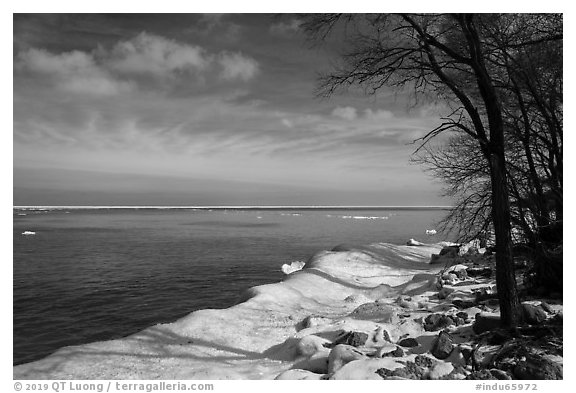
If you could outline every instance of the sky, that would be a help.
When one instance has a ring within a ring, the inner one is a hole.
[[[381,205],[448,205],[449,201],[440,197],[440,185],[409,159],[417,146],[410,143],[440,123],[438,109],[430,104],[415,105],[407,93],[384,88],[369,97],[360,90],[346,91],[325,99],[317,96],[318,74],[328,72],[340,61],[341,42],[331,40],[324,45],[312,45],[303,33],[297,15],[237,14],[13,14],[13,205]]]

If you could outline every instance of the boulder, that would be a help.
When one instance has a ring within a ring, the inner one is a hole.
[[[536,325],[541,323],[546,320],[547,316],[546,312],[544,310],[541,306],[535,306],[531,304],[527,303],[522,303],[522,309],[523,317],[525,322],[531,325]]]
[[[443,331],[441,331],[436,339],[434,340],[431,351],[432,355],[439,359],[446,359],[452,352],[454,348],[453,339],[451,335]]]
[[[475,317],[475,321],[472,327],[474,332],[474,333],[478,334],[498,328],[500,325],[500,315],[495,313],[490,313],[480,312],[482,313],[477,313]]]
[[[345,344],[339,344],[334,347],[331,351],[328,358],[328,372],[333,373],[340,369],[344,365],[354,360],[364,359],[365,355],[353,347]]]

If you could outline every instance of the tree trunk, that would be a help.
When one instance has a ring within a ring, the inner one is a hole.
[[[504,127],[500,100],[486,66],[482,42],[477,31],[475,21],[475,14],[460,14],[455,17],[460,23],[469,47],[471,66],[474,71],[477,81],[478,89],[484,104],[488,121],[490,137],[488,141],[478,131],[480,146],[490,165],[492,196],[492,217],[496,241],[496,278],[501,317],[501,326],[505,328],[516,328],[522,318],[517,292],[512,253],[510,205],[505,164],[505,158]]]
[[[494,227],[496,242],[496,276],[498,297],[500,305],[501,321],[501,326],[505,328],[515,328],[521,321],[521,312],[517,292],[512,252],[511,231],[510,219],[511,219],[506,177],[504,151],[490,151],[489,156],[491,175],[492,199],[492,218]]]

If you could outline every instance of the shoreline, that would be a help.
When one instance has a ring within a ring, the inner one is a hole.
[[[472,328],[473,318],[469,318],[448,329],[459,347],[443,360],[430,355],[440,331],[424,329],[429,317],[438,313],[456,316],[454,300],[470,301],[476,289],[491,285],[490,279],[460,281],[445,285],[448,293],[442,300],[439,295],[438,282],[445,264],[428,265],[432,254],[440,253],[443,243],[400,246],[382,243],[357,248],[338,247],[333,251],[323,251],[314,255],[301,270],[290,274],[281,282],[254,287],[246,291],[238,304],[223,310],[198,310],[170,324],[158,324],[125,338],[63,348],[43,359],[13,367],[14,379],[380,379],[392,375],[408,363],[429,362],[428,378],[437,379],[452,375],[457,379],[466,378],[464,349],[474,334]],[[473,305],[463,311],[470,317],[483,310]],[[397,345],[407,338],[412,338],[417,345],[413,347]],[[556,305],[553,312],[562,312]]]

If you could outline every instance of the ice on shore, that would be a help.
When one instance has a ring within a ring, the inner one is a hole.
[[[295,261],[288,264],[283,264],[281,268],[282,272],[287,275],[300,270],[304,267],[305,263],[306,262],[299,261]]]
[[[235,306],[222,310],[199,310],[173,323],[155,325],[125,338],[64,348],[42,360],[14,367],[14,379],[257,379],[376,379],[409,377],[408,363],[426,365],[426,375],[415,376],[436,379],[444,377],[464,378],[465,354],[471,352],[470,341],[474,334],[472,320],[481,311],[472,300],[476,296],[474,291],[485,288],[492,278],[481,281],[461,273],[465,265],[454,265],[446,272],[443,265],[430,265],[431,255],[438,254],[447,243],[426,244],[414,241],[412,245],[373,244],[363,247],[340,246],[331,251],[321,251],[305,263],[298,261],[283,265],[282,271],[291,273],[282,282],[254,287],[246,291]]]
[[[439,268],[428,264],[431,253],[438,253],[442,246],[430,245],[415,247],[380,243],[341,251],[322,251],[313,256],[297,274],[290,274],[282,282],[254,287],[245,292],[237,305],[223,310],[212,309],[196,311],[173,323],[155,325],[125,338],[63,348],[42,360],[13,367],[14,379],[273,379],[282,373],[297,366],[299,362],[314,362],[314,359],[303,359],[298,355],[296,345],[300,338],[310,334],[341,330],[372,331],[380,326],[387,326],[388,332],[396,338],[414,328],[411,323],[397,327],[356,319],[348,316],[362,304],[379,301],[394,303],[399,295],[415,295],[431,289]],[[302,328],[302,321],[319,315],[308,328]]]

